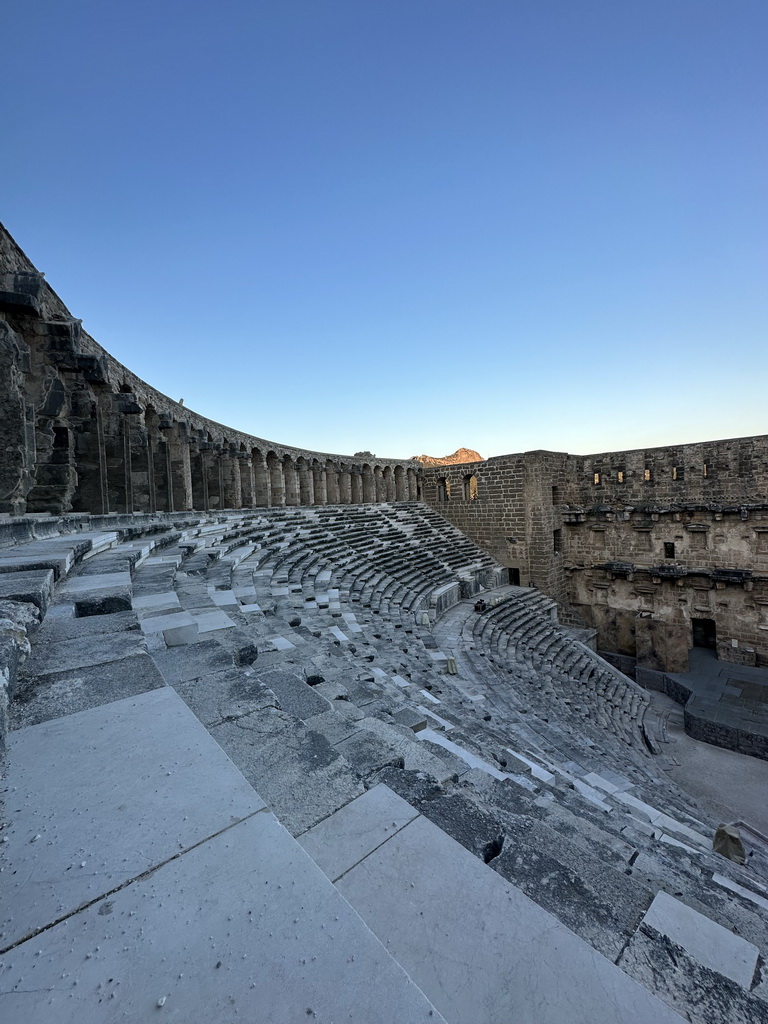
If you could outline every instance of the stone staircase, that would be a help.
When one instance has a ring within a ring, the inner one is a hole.
[[[768,943],[766,879],[711,852],[714,822],[667,779],[642,736],[645,693],[558,627],[550,602],[533,590],[503,586],[503,570],[440,517],[417,504],[254,510],[209,516],[185,514],[7,522],[0,562],[5,666],[11,701],[11,768],[40,760],[41,815],[61,804],[55,827],[64,830],[81,812],[53,794],[59,775],[85,805],[106,755],[71,737],[61,742],[73,760],[69,777],[41,749],[69,727],[109,732],[122,713],[168,718],[147,740],[149,760],[192,727],[245,783],[289,846],[298,839],[394,959],[389,1011],[360,1009],[351,1019],[441,1019],[472,1022],[521,1019],[571,1020],[677,1019],[670,1006],[692,1021],[766,1020],[768,990],[760,965]],[[12,907],[10,970],[25,978],[41,937],[64,932],[118,885],[149,906],[135,875],[115,879],[107,871],[109,886],[83,904],[57,904],[41,927],[24,901]],[[267,1002],[236,1002],[247,991],[245,967],[232,978],[232,1020],[259,1009],[263,1020],[296,1020],[294,1003],[268,1002],[280,971],[262,942],[256,989]],[[0,996],[20,1019],[44,1019],[44,998],[15,976]],[[6,808],[12,872],[29,856],[10,777]],[[199,911],[174,898],[172,885],[165,898],[189,923],[188,954],[197,965],[207,941]],[[180,1004],[179,1019],[224,1019],[219,986]],[[322,1003],[309,970],[303,1013],[334,1021],[354,1013],[344,1001]],[[144,851],[148,808],[129,805],[125,843]],[[65,1020],[103,1019],[85,996],[67,994]],[[184,776],[174,799],[186,812],[211,790]],[[149,914],[156,949],[178,948],[168,926]],[[125,1020],[172,1008],[165,1004],[120,1002]],[[38,962],[52,978],[64,946],[46,947]],[[138,973],[158,988],[158,965],[148,958]],[[694,937],[711,931],[713,955],[708,961]],[[253,958],[253,946],[229,936],[239,958]],[[197,851],[173,815],[180,850]],[[242,887],[234,856],[225,887]],[[134,769],[129,750],[118,775],[130,782]],[[52,892],[61,886],[54,865],[44,873]],[[312,918],[321,932],[329,925],[324,910]],[[202,844],[222,841],[212,825]],[[296,851],[285,857],[306,875]],[[235,828],[256,827],[245,814]],[[474,611],[479,592],[489,607]]]

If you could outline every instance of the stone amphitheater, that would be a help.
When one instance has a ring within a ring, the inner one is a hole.
[[[672,692],[679,624],[660,597],[653,614],[638,614],[634,655],[618,646],[596,652],[619,618],[589,619],[565,580],[654,578],[660,596],[669,581],[651,561],[622,571],[605,547],[591,563],[568,558],[568,540],[541,537],[607,514],[564,499],[540,467],[566,457],[539,452],[499,461],[501,527],[487,537],[489,464],[445,468],[297,450],[222,427],[164,397],[130,373],[88,337],[5,230],[0,235],[0,350],[3,368],[0,487],[0,732],[6,749],[0,854],[0,1017],[5,1023],[140,1021],[402,1024],[636,1024],[768,1022],[768,839],[745,821],[731,857],[712,850],[720,817],[671,781],[663,723],[647,686]],[[760,573],[723,575],[714,563],[707,578],[715,599],[763,593]],[[763,521],[753,479],[751,501],[708,501],[710,515]],[[717,637],[740,672],[761,672],[761,647]],[[679,605],[689,575],[702,592],[703,569],[684,565],[671,582]],[[504,482],[514,458],[532,468],[522,490]],[[656,497],[656,523],[694,506]],[[644,638],[655,629],[670,651],[667,664]],[[764,717],[743,730],[757,755]],[[518,497],[533,485],[547,492],[547,506]]]

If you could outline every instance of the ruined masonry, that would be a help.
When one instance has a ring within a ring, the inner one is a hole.
[[[116,362],[87,335],[6,232],[0,233],[1,450],[0,497],[0,733],[6,753],[0,835],[0,1017],[4,1022],[211,1021],[499,1024],[518,1020],[546,1024],[728,1024],[768,1022],[768,838],[743,825],[744,864],[712,851],[718,822],[668,779],[647,686],[674,693],[716,741],[762,756],[760,718],[746,715],[761,693],[758,680],[734,712],[747,716],[729,740],[700,695],[685,692],[688,648],[701,646],[755,674],[764,666],[762,529],[765,438],[588,458],[540,452],[451,467],[298,450],[226,429],[165,398]]]

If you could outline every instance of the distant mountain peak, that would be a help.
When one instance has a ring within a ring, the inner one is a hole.
[[[476,451],[461,447],[454,454],[443,457],[434,457],[422,454],[422,455],[411,457],[413,461],[417,461],[426,466],[446,466],[473,462],[484,461],[483,457]]]

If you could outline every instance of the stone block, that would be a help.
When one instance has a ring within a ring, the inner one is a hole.
[[[155,616],[144,619],[140,623],[142,632],[146,634],[161,634],[167,646],[171,647],[194,642],[198,635],[198,622],[187,611],[165,615]]]
[[[35,605],[44,616],[52,599],[54,583],[54,571],[50,569],[37,569],[26,571],[17,571],[0,573],[0,599],[31,603]]]
[[[733,980],[747,990],[751,987],[759,953],[756,946],[678,900],[665,892],[658,892],[643,919],[643,923],[682,947],[700,964]]]
[[[497,1024],[504,1020],[542,1024],[680,1024],[680,1017],[543,909],[422,816],[404,826],[339,879],[336,886],[435,1005],[453,1024]]]
[[[333,882],[337,879],[407,824],[418,816],[419,812],[385,785],[380,783],[301,835],[299,841],[312,859]]]
[[[132,604],[132,585],[130,571],[109,572],[98,575],[77,576],[68,578],[61,588],[61,598],[74,604],[76,617],[85,617],[131,610]]]

